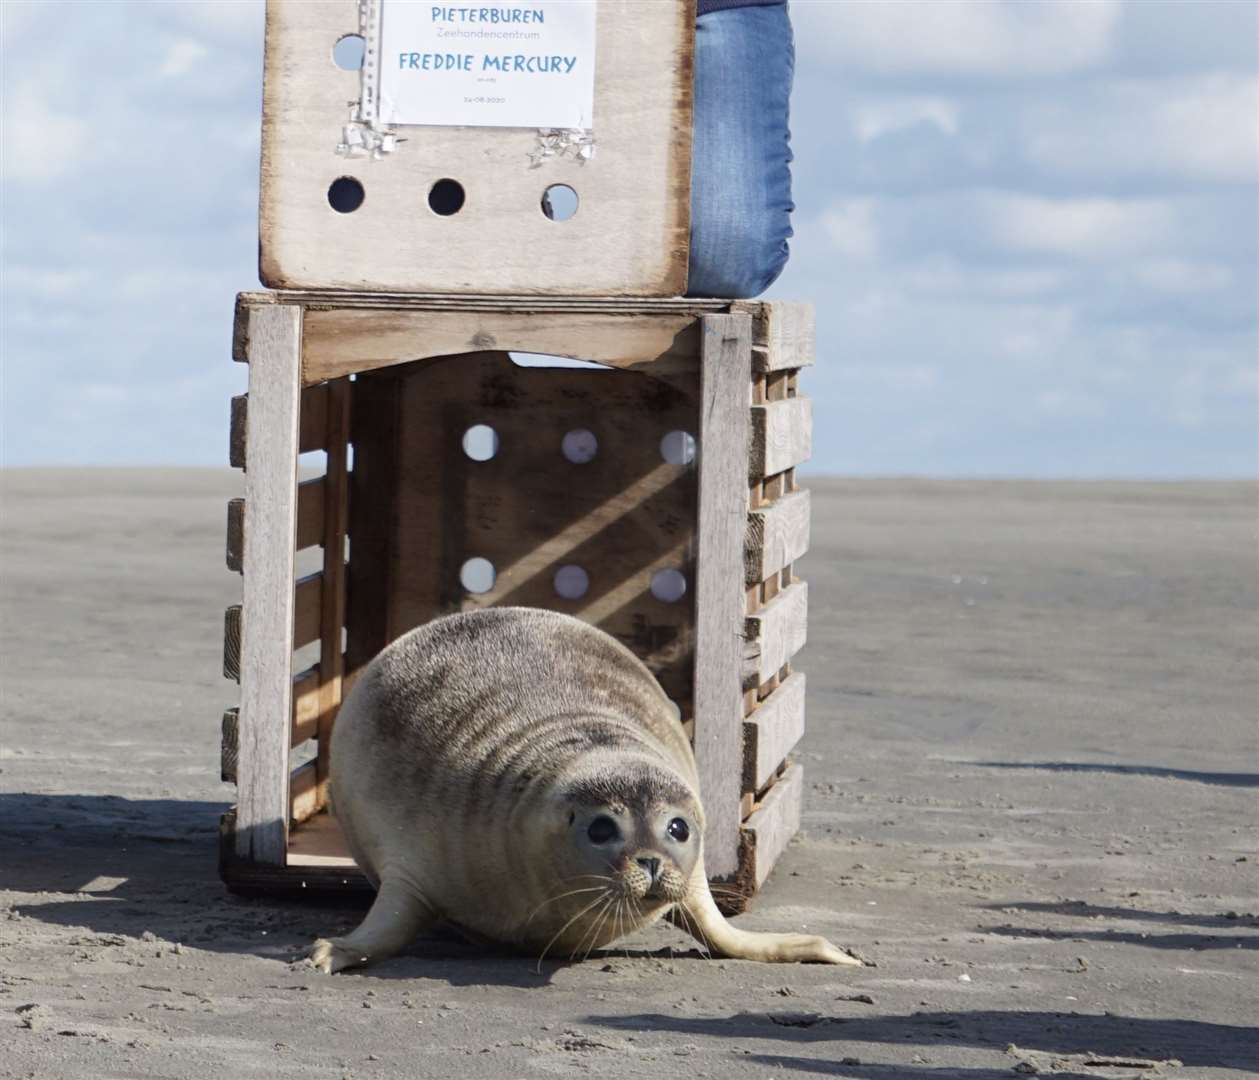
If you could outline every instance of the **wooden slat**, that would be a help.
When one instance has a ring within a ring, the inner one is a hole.
[[[348,520],[348,454],[351,417],[351,383],[347,378],[328,384],[328,421],[323,533],[325,538],[321,608],[320,708],[319,706],[316,804],[321,808],[327,803],[332,727],[342,699],[343,654],[342,635],[346,612],[346,576],[344,551]]]
[[[301,397],[299,372],[301,312],[295,308],[278,307],[257,312],[251,320],[247,438],[254,450],[252,466],[246,472],[246,501],[251,519],[243,541],[243,563],[248,569],[243,580],[244,610],[241,646],[240,756],[234,842],[237,858],[253,862],[283,865],[287,848],[289,731],[292,709],[292,664],[295,597],[294,580],[299,412]]]
[[[243,470],[246,466],[246,435],[247,395],[238,395],[231,398],[230,407],[229,448],[229,463],[231,467]]]
[[[810,499],[808,490],[798,490],[784,495],[766,507],[752,511],[749,515],[745,543],[745,581],[750,584],[764,581],[807,553],[810,536]]]
[[[784,472],[809,459],[811,452],[812,404],[810,398],[797,397],[752,406],[752,427],[748,474],[752,477],[765,477]]]
[[[221,739],[220,772],[222,782],[236,783],[239,738],[238,731],[239,709],[234,707],[224,711],[221,722]]]
[[[298,494],[295,547],[299,550],[323,544],[324,537],[325,477],[317,477],[298,483]]]
[[[305,319],[303,341],[303,382],[308,385],[360,372],[432,357],[488,350],[527,352],[575,357],[625,368],[648,367],[659,377],[674,371],[693,371],[698,331],[695,317],[687,314],[632,315],[598,312],[556,313],[495,312],[448,310],[432,311],[338,308],[310,311]]]
[[[313,816],[318,810],[317,762],[312,759],[292,771],[288,787],[290,804],[289,811],[289,824],[297,824]]]
[[[324,532],[324,477],[317,477],[299,483],[298,490],[296,532],[295,546],[298,550],[322,544]],[[229,500],[227,524],[226,560],[228,569],[239,572],[243,571],[243,539],[245,524],[245,502],[242,497]]]
[[[293,679],[293,715],[290,745],[295,747],[317,735],[320,715],[320,672],[318,664],[313,666],[295,675]]]
[[[747,461],[751,317],[745,314],[705,316],[702,321],[701,399],[698,450],[699,501],[697,555],[695,655],[694,668],[695,752],[706,814],[705,867],[709,877],[731,876],[738,870],[742,713],[740,636],[744,607],[742,584],[742,536],[746,517],[746,475],[743,463]]]
[[[321,631],[323,580],[323,572],[315,572],[298,580],[295,586],[293,648],[297,649],[321,639]]]
[[[361,310],[478,312],[483,314],[506,313],[590,314],[599,313],[642,316],[685,315],[695,319],[703,314],[729,311],[733,306],[729,299],[697,298],[538,296],[494,296],[483,294],[384,293],[347,290],[294,290],[239,293],[236,298],[231,357],[238,362],[247,362],[251,312],[278,304],[300,305],[308,310],[337,311]],[[763,301],[738,301],[739,308],[758,317]]]
[[[240,678],[241,637],[242,610],[241,604],[230,605],[225,611],[224,626],[223,670],[224,677],[239,682]]]
[[[774,784],[744,825],[744,830],[751,842],[754,862],[753,878],[757,889],[764,883],[776,862],[800,827],[803,795],[803,768],[797,764],[790,767]]]
[[[305,453],[326,448],[328,444],[328,423],[329,389],[326,385],[309,385],[302,391],[299,434],[299,451]],[[307,329],[303,325],[302,335],[304,340]]]
[[[815,363],[815,317],[812,303],[775,301],[757,303],[758,310],[753,309],[753,369],[758,372],[800,368]],[[750,302],[736,302],[734,310],[742,309]]]
[[[306,387],[301,396],[299,438],[299,452],[304,453],[325,449],[327,442],[327,426],[328,392],[327,386],[321,384]],[[249,437],[248,413],[249,409],[248,394],[231,398],[231,415],[229,445],[229,463],[233,468],[247,469]]]
[[[399,440],[401,427],[399,373],[393,370],[361,376],[354,381],[351,440],[354,446],[354,465],[350,478],[349,530],[351,543],[347,587],[347,675],[362,670],[392,639],[393,611],[397,595],[393,579],[397,541],[394,512],[401,478]]]
[[[744,685],[761,685],[773,678],[805,644],[807,633],[807,583],[796,582],[783,589],[766,605],[745,620],[745,652]]]
[[[234,498],[229,501],[227,508],[225,559],[228,570],[241,572],[243,565],[244,498]]]
[[[293,648],[300,648],[321,638],[322,573],[316,572],[298,580],[295,589],[295,621],[293,633]],[[240,674],[242,631],[242,605],[230,605],[225,614],[223,676],[240,682]]]
[[[804,734],[806,675],[798,672],[791,675],[744,720],[744,753],[743,786],[745,794],[761,791]]]

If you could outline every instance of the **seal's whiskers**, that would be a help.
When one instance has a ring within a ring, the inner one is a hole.
[[[547,952],[559,937],[575,922],[586,914],[603,900],[609,896],[609,891],[605,889],[596,899],[568,920],[564,924],[549,941],[538,958],[536,971],[541,974],[541,965]]]

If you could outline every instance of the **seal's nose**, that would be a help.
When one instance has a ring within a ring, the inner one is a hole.
[[[653,885],[659,876],[661,858],[655,857],[644,857],[636,859],[637,864],[644,869],[648,874]]]

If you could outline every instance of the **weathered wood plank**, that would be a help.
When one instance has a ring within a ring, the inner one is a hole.
[[[221,721],[220,775],[223,782],[236,783],[238,755],[238,725],[239,710],[235,706],[224,711]]]
[[[253,310],[278,305],[299,305],[309,311],[356,308],[384,308],[398,310],[440,310],[518,312],[581,312],[600,311],[634,315],[689,314],[695,317],[710,313],[748,313],[757,319],[766,301],[692,297],[542,295],[467,293],[388,292],[346,289],[276,289],[238,292],[236,299],[237,324],[234,330],[233,358],[244,362],[249,337],[248,316]]]
[[[299,483],[298,490],[296,536],[295,545],[298,550],[322,544],[324,532],[324,477],[317,477]],[[245,502],[242,497],[229,500],[227,524],[226,561],[228,569],[238,572],[243,571],[243,539],[245,524]]]
[[[242,614],[241,604],[230,605],[225,611],[224,624],[223,677],[240,682],[241,630]]]
[[[804,673],[794,672],[744,720],[744,753],[743,788],[745,793],[756,793],[762,790],[803,735],[805,726],[805,699],[806,681]]]
[[[753,332],[753,369],[758,372],[765,372],[799,368],[811,365],[815,362],[815,320],[813,304],[775,300],[766,302],[737,301],[733,306],[734,310],[749,310],[754,315]]]
[[[289,826],[301,823],[319,811],[317,775],[317,762],[313,759],[291,771],[288,788],[290,804],[289,811]]]
[[[298,494],[295,547],[299,550],[314,546],[322,545],[324,540],[324,527],[326,482],[324,477],[317,477],[300,482],[298,486]]]
[[[812,399],[798,397],[751,406],[751,442],[749,458],[749,476],[754,477],[765,477],[784,472],[808,460],[811,454]]]
[[[299,579],[295,586],[293,648],[297,649],[321,639],[323,591],[324,578],[322,572],[315,572]]]
[[[319,809],[327,803],[332,728],[342,699],[343,653],[342,636],[346,613],[345,537],[348,525],[348,459],[351,418],[352,384],[348,378],[328,384],[327,445],[323,532],[325,538],[320,620],[321,648],[316,802]]]
[[[291,738],[291,745],[295,747],[317,735],[320,715],[320,666],[316,664],[295,675],[293,679],[293,716]]]
[[[225,556],[227,568],[232,571],[241,572],[243,565],[244,498],[234,498],[228,501],[227,510]]]
[[[738,869],[740,805],[742,711],[740,636],[744,606],[742,583],[742,536],[746,519],[746,476],[743,464],[747,461],[751,317],[744,314],[704,316],[701,331],[701,393],[698,450],[699,504],[698,519],[694,685],[695,751],[706,815],[705,866],[709,877],[732,876]]]
[[[752,841],[755,886],[759,889],[768,877],[774,865],[800,827],[803,797],[803,769],[797,764],[791,766],[773,785],[763,800],[747,820],[743,829]]]
[[[327,385],[308,385],[301,395],[299,430],[299,452],[304,453],[325,449],[327,442],[327,426],[328,392]],[[233,468],[247,469],[249,440],[248,435],[248,394],[235,396],[231,400],[231,411],[229,445],[229,463]]]
[[[354,446],[354,463],[350,478],[349,523],[351,549],[347,585],[347,632],[346,675],[352,675],[364,667],[390,642],[395,593],[393,578],[397,540],[394,513],[402,470],[399,466],[400,399],[398,374],[392,370],[360,376],[353,386],[351,440]]]
[[[349,860],[330,865],[301,865],[300,855],[296,865],[265,864],[244,860],[236,854],[237,832],[235,812],[230,810],[221,817],[219,837],[219,873],[229,890],[240,895],[290,895],[308,900],[314,894],[324,894],[369,897],[375,891],[365,876]],[[318,818],[297,831],[293,835],[299,837],[304,830],[318,824]]]
[[[745,648],[744,685],[761,685],[773,678],[807,642],[807,582],[795,582],[785,588],[756,613],[745,619]]]
[[[693,369],[698,349],[698,321],[690,314],[634,315],[597,312],[557,313],[486,312],[482,311],[382,309],[364,310],[342,308],[307,312],[303,334],[303,382],[308,385],[360,372],[432,357],[490,350],[539,353],[584,359],[624,368],[650,366],[653,374],[660,376]]]
[[[808,549],[810,537],[810,499],[808,490],[798,490],[782,496],[766,507],[752,511],[749,515],[745,540],[745,579],[748,584],[763,582],[805,554]]]
[[[229,465],[233,468],[246,469],[246,433],[247,395],[232,396],[230,404],[229,440]]]
[[[283,865],[287,846],[288,800],[288,760],[292,706],[292,663],[295,601],[294,576],[299,432],[301,311],[295,308],[277,307],[255,313],[251,320],[249,348],[249,403],[246,438],[255,453],[246,475],[246,500],[250,521],[243,538],[243,565],[249,568],[243,580],[245,618],[241,629],[240,751],[235,842],[236,856],[247,861]]]
[[[327,385],[309,385],[302,391],[299,424],[299,452],[304,453],[325,449],[328,444],[328,417],[330,392]],[[303,326],[302,335],[304,340],[305,330]]]

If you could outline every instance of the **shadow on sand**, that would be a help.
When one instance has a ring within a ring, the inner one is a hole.
[[[1035,770],[1065,772],[1098,772],[1112,774],[1177,779],[1214,785],[1244,787],[1259,787],[1259,774],[1192,771],[1158,766],[1060,762],[1014,762],[968,761],[964,763],[982,768],[1017,770]]]
[[[228,804],[204,801],[15,793],[0,795],[0,849],[8,856],[0,866],[0,889],[36,896],[15,906],[21,916],[64,928],[86,930],[105,938],[139,938],[147,932],[159,940],[220,953],[252,955],[285,962],[299,961],[314,938],[346,933],[359,923],[370,901],[370,895],[303,900],[241,897],[228,893],[217,872],[218,820]],[[350,976],[385,979],[437,978],[454,986],[490,984],[518,987],[544,986],[569,959],[548,957],[538,973],[535,957],[466,941],[456,930],[443,928],[423,937],[401,955]],[[604,963],[624,956],[665,960],[700,955],[686,950],[603,950],[591,952],[589,961]]]
[[[924,1012],[851,1018],[781,1013],[742,1013],[725,1017],[695,1019],[657,1013],[613,1016],[588,1016],[584,1022],[610,1029],[668,1031],[694,1036],[737,1039],[774,1039],[801,1046],[834,1041],[836,1061],[769,1055],[752,1057],[766,1065],[837,1076],[862,1077],[964,1077],[969,1080],[1018,1075],[1010,1069],[973,1069],[843,1065],[841,1058],[855,1052],[852,1044],[916,1045],[925,1048],[959,1045],[1003,1050],[1011,1045],[1048,1055],[1087,1055],[1155,1061],[1176,1059],[1185,1066],[1234,1069],[1252,1075],[1259,1070],[1259,1042],[1252,1028],[1197,1021],[1031,1011],[1023,1012],[991,1010]],[[1054,1077],[1097,1075],[1054,1071]]]

